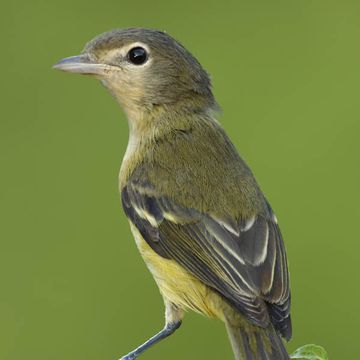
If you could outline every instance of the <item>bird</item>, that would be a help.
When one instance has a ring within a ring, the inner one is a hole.
[[[120,360],[133,360],[149,348],[175,332],[181,326],[186,310],[191,310],[211,318],[220,319],[225,325],[236,360],[277,360],[290,359],[284,344],[292,337],[290,309],[291,300],[288,264],[285,247],[276,216],[247,164],[240,155],[218,120],[219,107],[213,94],[210,77],[195,57],[178,41],[163,31],[143,28],[125,28],[108,31],[88,41],[80,55],[68,57],[52,66],[58,70],[92,76],[101,81],[120,104],[128,120],[129,138],[119,174],[119,186],[123,208],[139,251],[155,280],[165,304],[165,324],[163,329],[125,356]]]

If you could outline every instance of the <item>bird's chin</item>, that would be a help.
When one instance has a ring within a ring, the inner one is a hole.
[[[61,60],[53,66],[53,69],[59,70],[72,73],[76,73],[84,75],[92,75],[101,77],[106,75],[110,73],[113,68],[111,65],[98,63],[94,63],[89,60],[88,56],[84,55],[80,55],[78,56],[74,56],[66,58]]]

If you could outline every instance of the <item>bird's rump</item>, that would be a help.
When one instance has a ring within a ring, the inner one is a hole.
[[[249,219],[231,219],[228,215],[220,218],[178,205],[166,197],[156,196],[145,187],[130,178],[127,184],[122,191],[122,202],[126,214],[152,249],[162,257],[173,259],[201,281],[216,291],[253,323],[265,328],[271,323],[287,339],[291,338],[290,298],[287,263],[282,237],[269,207],[268,214],[257,215]]]

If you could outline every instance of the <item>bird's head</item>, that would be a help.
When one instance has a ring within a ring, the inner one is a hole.
[[[76,73],[95,76],[105,85],[123,106],[129,117],[160,107],[178,106],[192,110],[196,108],[211,108],[215,106],[215,101],[211,91],[211,83],[207,73],[198,62],[181,44],[165,33],[160,31],[140,28],[112,30],[96,37],[86,45],[81,55],[66,58],[54,65],[55,69]]]

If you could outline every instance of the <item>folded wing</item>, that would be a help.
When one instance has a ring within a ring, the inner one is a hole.
[[[156,196],[146,188],[134,182],[129,181],[122,191],[122,202],[126,215],[138,229],[150,247],[162,257],[174,259],[196,277],[220,294],[254,324],[265,328],[271,322],[281,335],[287,339],[291,337],[290,302],[289,280],[286,256],[280,231],[270,207],[263,215],[258,214],[248,219],[234,219],[225,215],[221,217],[201,213],[193,209],[186,208],[174,203],[169,198]]]

